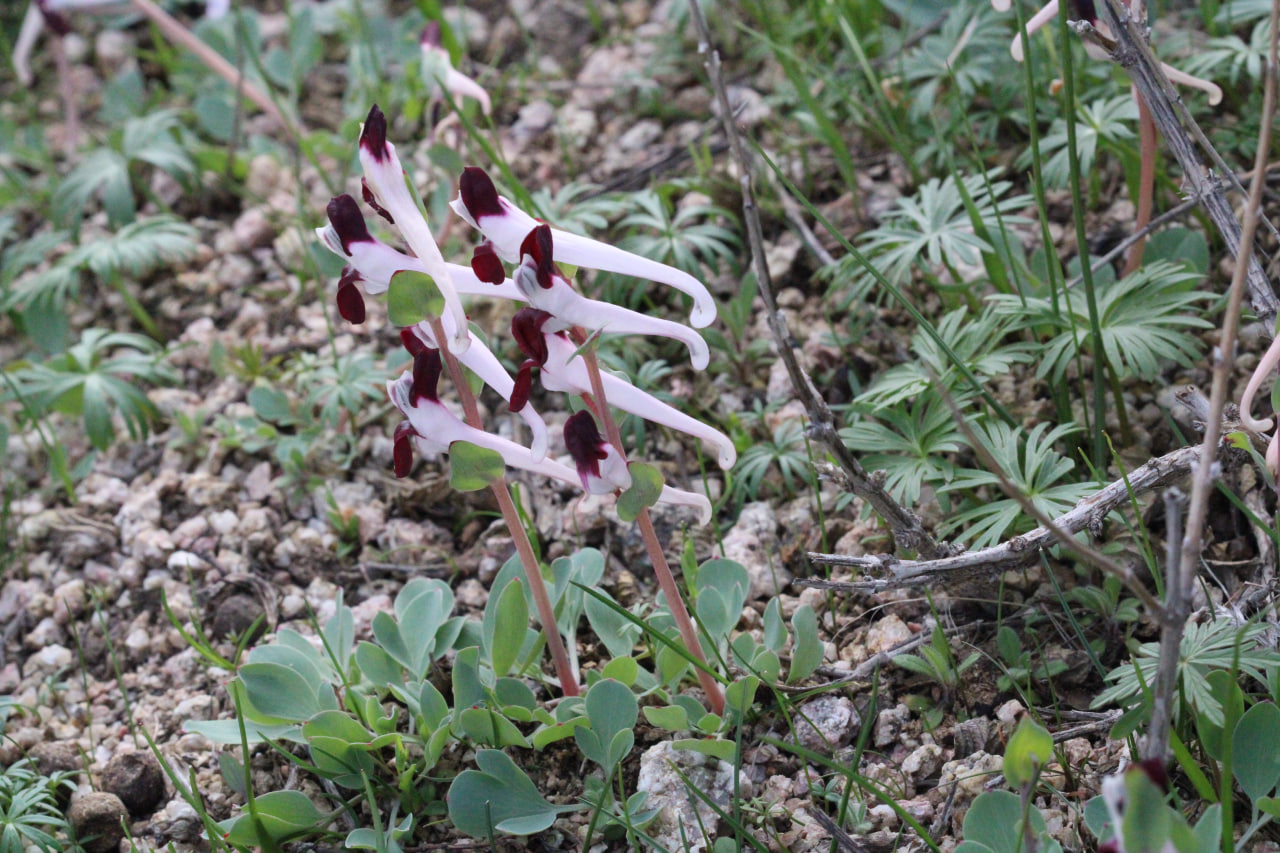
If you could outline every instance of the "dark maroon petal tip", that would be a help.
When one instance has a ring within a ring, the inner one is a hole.
[[[399,333],[403,345],[410,355],[414,357],[431,347],[418,335],[416,328],[411,326],[402,328]]]
[[[476,222],[487,216],[501,216],[504,212],[495,186],[485,171],[479,167],[469,166],[464,169],[460,179],[460,194],[463,204]]]
[[[583,410],[568,418],[564,427],[564,439],[566,448],[574,461],[585,489],[588,476],[600,477],[599,462],[607,457],[599,431],[593,416],[589,411]]]
[[[361,325],[366,320],[366,310],[363,295],[358,287],[344,275],[340,281],[336,294],[336,303],[340,316],[345,320],[355,325]]]
[[[512,320],[512,334],[522,352],[540,366],[545,364],[549,356],[545,335],[542,330],[547,321],[553,316],[545,311],[529,307],[525,307],[516,312]]]
[[[518,413],[526,406],[531,392],[532,382],[532,369],[538,365],[533,359],[527,359],[520,367],[516,376],[508,407],[511,412]]]
[[[438,401],[437,385],[442,369],[442,363],[439,352],[435,349],[425,348],[414,356],[413,375],[413,402],[415,406],[419,399],[426,399],[434,402]]]
[[[486,240],[475,247],[471,261],[471,267],[476,276],[482,281],[496,285],[502,284],[506,277],[505,269],[491,241]]]
[[[376,213],[387,221],[390,225],[395,225],[394,219],[388,211],[380,205],[377,199],[368,184],[367,179],[363,178],[361,180],[362,196],[363,200],[374,209]]]
[[[1142,760],[1135,766],[1149,777],[1148,778],[1164,793],[1168,794],[1170,790],[1170,785],[1165,763],[1161,759],[1153,757]]]
[[[1098,17],[1096,8],[1093,0],[1075,0],[1075,9],[1077,16],[1077,20],[1085,21],[1096,24]]]
[[[63,15],[49,8],[48,3],[44,0],[37,0],[36,4],[44,20],[46,26],[56,35],[60,37],[68,35],[71,31],[69,23]]]
[[[404,478],[409,474],[413,463],[412,446],[412,438],[418,434],[407,420],[397,425],[394,432],[393,445],[393,463],[394,473],[397,478]]]
[[[545,224],[540,224],[530,231],[522,242],[520,255],[533,257],[537,270],[537,281],[542,289],[550,289],[552,285],[552,276],[555,270],[553,256],[553,243],[550,226]]]
[[[442,43],[441,30],[440,22],[432,20],[425,25],[420,35],[420,46],[433,48],[440,47]]]
[[[387,147],[387,125],[385,116],[376,104],[371,109],[364,124],[360,139],[360,146],[374,157],[379,162],[384,162],[389,159]]]
[[[339,238],[345,253],[350,256],[350,244],[357,242],[373,242],[358,204],[352,196],[344,193],[333,198],[329,203],[326,210],[328,218]]]

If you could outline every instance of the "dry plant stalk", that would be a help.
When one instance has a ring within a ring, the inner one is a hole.
[[[797,358],[795,342],[778,307],[766,261],[762,228],[753,188],[752,167],[745,151],[729,100],[721,69],[719,54],[712,46],[711,34],[699,1],[691,0],[690,9],[699,32],[699,46],[734,160],[738,167],[744,216],[755,274],[778,355],[786,368],[793,389],[805,408],[810,421],[807,433],[823,444],[835,459],[851,492],[867,502],[889,527],[898,548],[913,551],[928,559],[945,557],[951,550],[925,530],[918,516],[899,504],[884,488],[873,480],[838,435],[833,414]]]
[[[1272,0],[1270,18],[1270,44],[1264,82],[1263,110],[1253,172],[1242,225],[1237,226],[1233,215],[1224,223],[1214,211],[1227,202],[1215,181],[1215,192],[1205,197],[1206,209],[1237,257],[1219,342],[1215,349],[1209,411],[1194,473],[1179,555],[1170,552],[1157,678],[1153,688],[1155,699],[1151,723],[1143,747],[1144,755],[1164,759],[1177,677],[1177,661],[1201,554],[1210,492],[1216,476],[1218,446],[1222,435],[1222,415],[1226,403],[1246,284],[1256,313],[1269,327],[1275,323],[1277,297],[1253,253],[1274,116],[1280,13],[1280,0]],[[1116,37],[1113,57],[1122,65],[1153,108],[1154,115],[1194,187],[1200,179],[1200,164],[1167,96],[1169,84],[1155,64],[1148,46],[1131,17],[1119,13],[1114,0],[1107,0],[1099,7]]]

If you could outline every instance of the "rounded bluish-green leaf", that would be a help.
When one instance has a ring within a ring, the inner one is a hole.
[[[450,486],[456,490],[464,492],[475,491],[485,488],[492,482],[502,477],[505,471],[505,462],[500,452],[463,441],[455,441],[449,446]]]
[[[1002,770],[1006,778],[1014,788],[1021,788],[1032,783],[1040,771],[1052,757],[1053,743],[1052,735],[1042,726],[1027,715],[1019,723],[1007,742]]]
[[[640,462],[628,463],[628,469],[632,477],[632,485],[617,498],[617,510],[619,518],[627,522],[634,521],[642,510],[654,505],[660,497],[664,483],[662,476],[656,467]]]
[[[248,812],[218,824],[225,831],[224,840],[231,844],[239,846],[274,846],[280,842],[308,833],[328,819],[301,791],[285,790],[261,794],[255,798],[256,822]]]
[[[403,327],[414,325],[424,320],[433,320],[441,315],[445,306],[445,297],[430,276],[423,272],[414,270],[399,270],[391,278],[388,291],[388,316],[393,324]]]
[[[824,647],[819,637],[816,613],[810,605],[806,604],[798,607],[792,619],[792,626],[794,637],[791,666],[786,683],[794,683],[812,674],[822,662]]]
[[[480,750],[475,757],[480,769],[463,771],[453,782],[447,795],[449,818],[460,831],[476,838],[488,838],[494,831],[526,836],[549,828],[560,812],[572,810],[576,807],[555,807],[542,797],[534,784],[510,757],[497,750]]]
[[[1280,708],[1268,701],[1255,705],[1241,718],[1235,728],[1232,742],[1233,772],[1242,789],[1255,802],[1274,792],[1280,779]]]
[[[675,705],[660,707],[647,706],[642,710],[646,719],[651,725],[669,731],[684,731],[690,728],[689,718],[684,708]]]

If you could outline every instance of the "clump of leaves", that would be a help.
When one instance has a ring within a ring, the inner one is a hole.
[[[31,849],[53,853],[69,850],[66,840],[57,838],[56,833],[67,831],[68,827],[57,801],[59,789],[65,789],[68,793],[75,789],[74,773],[57,773],[47,777],[40,774],[23,758],[0,773],[0,853],[25,853]]]
[[[86,433],[93,447],[100,451],[107,449],[116,435],[112,419],[113,410],[122,417],[132,439],[146,437],[150,424],[158,417],[158,411],[141,386],[176,382],[177,375],[163,360],[163,350],[155,341],[141,335],[90,328],[83,332],[79,341],[64,352],[35,364],[20,363],[10,374],[14,386],[0,398],[7,401],[21,400],[29,417],[38,417],[51,411],[82,418]]]
[[[1184,366],[1194,363],[1202,346],[1192,330],[1208,328],[1211,324],[1196,315],[1194,305],[1213,296],[1196,288],[1202,276],[1183,265],[1159,260],[1112,284],[1098,283],[1098,319],[1107,366],[1118,377],[1155,378],[1164,362],[1172,361]],[[1056,307],[1050,299],[999,295],[989,297],[998,314],[1014,318],[1014,328],[1049,328],[1051,336],[1044,346],[1037,369],[1037,376],[1060,382],[1079,351],[1093,354],[1089,315],[1083,291],[1068,290]]]
[[[1056,444],[1079,429],[1075,425],[1065,424],[1049,430],[1047,422],[1039,424],[1028,433],[999,422],[977,425],[975,432],[998,463],[1009,481],[1042,512],[1052,517],[1064,512],[1086,496],[1094,487],[1089,483],[1060,482],[1074,470],[1074,462],[1054,449]],[[1028,525],[1019,503],[1010,498],[995,500],[988,494],[974,500],[973,505],[949,518],[938,530],[943,534],[963,529],[962,537],[971,541],[974,548],[997,544],[1009,532]],[[976,469],[963,469],[943,490],[949,493],[999,488],[1000,478],[992,472]]]

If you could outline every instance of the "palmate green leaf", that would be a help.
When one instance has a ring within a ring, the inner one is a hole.
[[[988,307],[976,316],[967,308],[962,307],[947,313],[937,325],[937,334],[956,357],[983,383],[993,377],[1007,375],[1016,364],[1032,361],[1031,347],[1023,342],[1003,343],[1004,339],[1014,327],[1014,319]],[[918,331],[913,334],[911,349],[916,359],[893,367],[881,374],[870,388],[858,396],[855,402],[860,409],[877,411],[895,404],[915,400],[932,385],[930,370],[956,395],[972,396],[969,388],[963,386],[963,379],[941,346],[930,336]]]
[[[1280,665],[1280,654],[1261,645],[1265,627],[1254,623],[1239,627],[1226,618],[1205,623],[1188,625],[1181,642],[1179,657],[1179,686],[1184,700],[1198,714],[1203,714],[1211,724],[1220,727],[1224,725],[1225,715],[1220,699],[1215,695],[1208,674],[1214,670],[1230,670],[1235,662],[1239,673],[1265,685],[1267,668]],[[1151,685],[1154,681],[1159,655],[1159,643],[1142,643],[1127,663],[1109,672],[1104,679],[1112,684],[1095,698],[1090,707],[1097,708],[1113,704],[1129,707],[1141,699],[1142,684]],[[1175,704],[1175,720],[1182,704]],[[1134,670],[1141,671],[1142,682]]]
[[[717,223],[713,220],[733,221],[733,217],[725,209],[709,204],[698,204],[679,207],[673,216],[669,196],[650,189],[635,193],[630,200],[639,210],[623,218],[618,227],[634,231],[620,243],[621,247],[640,255],[671,265],[696,275],[706,266],[714,266],[720,261],[735,258],[740,242],[735,232]]]
[[[1059,483],[1075,469],[1074,462],[1057,451],[1054,444],[1080,428],[1071,424],[1060,425],[1047,433],[1048,424],[1042,423],[1025,434],[999,422],[977,425],[975,431],[1014,486],[1042,512],[1052,517],[1065,512],[1092,491],[1094,486],[1088,483]],[[1031,519],[1024,519],[1020,504],[1009,498],[994,500],[979,498],[975,506],[953,515],[938,528],[942,534],[964,528],[963,537],[979,548],[994,544],[1002,539],[1008,531],[1031,526]],[[999,479],[994,473],[975,469],[964,469],[938,491],[949,492],[998,488]]]
[[[950,481],[958,469],[944,455],[958,452],[965,441],[946,402],[938,394],[926,391],[911,399],[887,408],[870,408],[850,426],[840,431],[840,437],[860,458],[867,469],[886,473],[885,487],[899,502],[909,506],[918,502],[923,484],[927,482],[936,487]]]
[[[1087,174],[1093,167],[1099,148],[1113,147],[1117,142],[1132,139],[1138,116],[1136,103],[1128,92],[1111,98],[1097,100],[1080,105],[1076,118],[1076,146],[1081,172]],[[1045,158],[1042,168],[1042,173],[1047,184],[1059,188],[1067,186],[1070,178],[1067,128],[1063,119],[1055,119],[1048,133],[1041,139],[1041,155]],[[1029,169],[1031,164],[1030,153],[1026,152],[1018,161],[1019,166]]]
[[[864,251],[886,278],[896,283],[906,283],[915,264],[926,262],[935,267],[943,264],[973,266],[981,264],[983,252],[992,252],[992,247],[975,235],[972,221],[952,176],[942,179],[932,179],[922,185],[914,196],[899,199],[894,210],[887,214],[883,225],[864,234]],[[993,171],[989,176],[971,175],[962,178],[964,186],[977,207],[979,217],[991,234],[1027,220],[1014,214],[1030,202],[1030,196],[1023,195],[1001,198],[1012,186],[1011,182],[995,180]]]
[[[141,276],[165,264],[185,261],[194,256],[199,246],[199,231],[188,224],[170,216],[156,216],[128,223],[106,238],[94,239],[79,246],[67,255],[64,262],[75,267],[85,267],[101,278],[110,279],[120,274]]]
[[[1188,366],[1201,354],[1201,343],[1191,330],[1208,328],[1211,324],[1201,318],[1195,304],[1211,299],[1212,294],[1194,288],[1201,277],[1181,264],[1158,261],[1098,291],[1097,299],[1104,354],[1111,369],[1123,377],[1154,378],[1166,361]],[[1069,290],[1056,315],[1048,299],[1028,298],[1024,302],[1014,295],[996,295],[989,297],[997,312],[1015,318],[1015,328],[1051,327],[1060,330],[1046,343],[1036,375],[1062,381],[1078,350],[1092,354],[1088,312],[1082,289]]]

